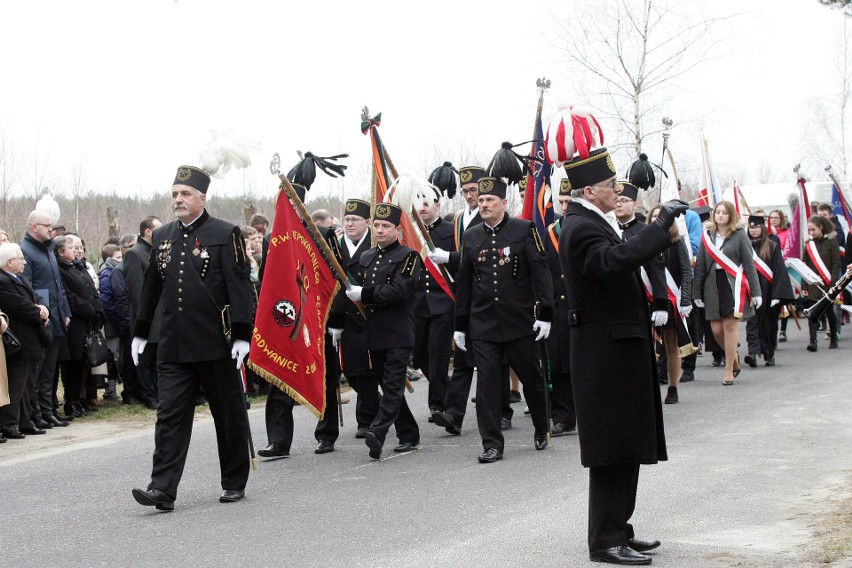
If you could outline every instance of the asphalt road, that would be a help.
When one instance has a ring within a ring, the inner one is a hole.
[[[333,454],[314,455],[313,418],[303,407],[296,410],[296,436],[290,458],[262,462],[250,480],[244,502],[220,505],[217,455],[212,420],[198,419],[174,514],[137,506],[129,490],[147,485],[153,447],[153,428],[115,428],[102,424],[76,424],[67,429],[68,443],[48,445],[38,451],[13,451],[14,440],[0,446],[0,566],[163,566],[426,567],[492,566],[555,567],[590,565],[586,550],[587,474],[580,465],[577,436],[557,438],[543,453],[532,449],[533,427],[518,405],[503,462],[481,466],[476,459],[481,449],[472,405],[461,437],[452,437],[426,421],[426,386],[421,380],[408,400],[420,419],[422,450],[398,456],[389,451],[396,438],[389,437],[384,460],[372,463],[361,440],[354,439],[354,403],[343,406],[346,424]],[[633,521],[638,536],[659,538],[664,544],[654,555],[654,565],[672,567],[719,566],[802,566],[812,563],[819,545],[812,533],[821,516],[850,491],[852,432],[850,359],[852,339],[842,337],[839,350],[829,351],[824,340],[817,355],[805,352],[805,334],[791,328],[791,341],[781,345],[774,368],[745,369],[733,387],[722,387],[720,370],[710,367],[710,355],[699,358],[697,381],[680,386],[680,404],[664,406],[670,461],[641,469],[639,499]],[[250,412],[256,448],[266,444],[262,409]]]

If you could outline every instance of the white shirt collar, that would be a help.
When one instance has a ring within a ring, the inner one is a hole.
[[[350,257],[354,256],[360,246],[368,235],[370,231],[365,231],[360,240],[356,243],[351,240],[347,235],[344,235],[344,241],[346,245],[349,252]]]
[[[594,212],[605,220],[607,224],[611,227],[619,239],[623,238],[622,232],[619,226],[619,224],[613,212],[603,213],[598,207],[582,198],[580,198],[573,200],[575,201],[587,209]]]

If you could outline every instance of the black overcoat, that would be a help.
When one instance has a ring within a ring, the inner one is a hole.
[[[345,317],[343,327],[344,331],[341,340],[341,356],[344,373],[350,376],[373,375],[364,338],[365,332],[365,320],[353,302],[341,291],[332,307],[332,311],[343,310]],[[343,236],[340,241],[341,263],[342,267],[346,272],[352,284],[359,284],[355,275],[359,272],[358,263],[361,255],[371,248],[371,234],[369,229],[354,254],[351,254]]]
[[[580,442],[582,464],[587,467],[617,464],[650,464],[667,459],[661,404],[652,340],[649,308],[638,269],[671,245],[667,235],[654,223],[625,242],[601,216],[575,201],[570,204],[559,240],[559,256],[565,277],[567,293],[571,308],[568,322],[571,327],[571,371]]]
[[[9,318],[9,329],[21,343],[22,349],[17,354],[7,357],[22,360],[43,360],[43,347],[49,344],[52,336],[49,327],[45,326],[40,317],[40,311],[38,306],[40,300],[24,276],[17,278],[4,270],[0,270],[0,311],[4,312]]]
[[[103,309],[98,292],[90,275],[84,266],[77,262],[69,263],[59,258],[59,265],[64,289],[71,311],[71,319],[67,331],[67,360],[80,360],[84,358],[84,345],[86,333],[94,329],[100,329],[104,318]]]
[[[543,240],[545,248],[553,286],[553,320],[550,334],[547,340],[548,357],[553,372],[570,373],[570,326],[568,326],[568,317],[570,309],[564,275],[561,267],[558,250],[558,240],[566,217],[560,217],[557,221],[550,225]]]

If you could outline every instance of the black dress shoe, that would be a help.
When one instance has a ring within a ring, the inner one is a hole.
[[[644,540],[633,538],[627,540],[627,545],[634,550],[641,553],[652,550],[658,548],[661,544],[659,540]]]
[[[159,406],[159,402],[155,401],[148,401],[144,403],[145,407],[152,410],[158,410]]]
[[[70,422],[74,420],[74,416],[60,415],[58,411],[54,409],[50,415],[54,416],[57,419],[64,422]],[[42,416],[46,420],[48,420],[47,415]]]
[[[544,450],[548,445],[547,434],[542,435],[536,434],[534,437],[534,446],[536,450]]]
[[[435,421],[435,417],[436,415],[440,415],[443,411],[436,409],[430,409],[430,414],[427,419],[427,422],[432,423],[436,422]]]
[[[320,440],[315,450],[315,454],[322,454],[329,453],[334,451],[334,442],[326,440]]]
[[[484,451],[478,458],[479,463],[493,463],[503,459],[503,453],[496,449],[492,448]]]
[[[552,425],[551,430],[551,435],[554,437],[562,436],[570,434],[576,432],[576,426],[570,426],[564,423],[559,422]]]
[[[41,435],[46,434],[46,430],[36,427],[25,427],[20,429],[23,434],[34,435]]]
[[[419,441],[415,442],[403,442],[398,445],[392,450],[397,453],[404,453],[412,451],[418,449],[420,446]]]
[[[683,383],[684,382],[690,382],[695,380],[694,371],[693,369],[684,369],[679,382]]]
[[[649,557],[639,553],[628,546],[623,545],[604,549],[590,551],[589,556],[590,560],[597,562],[601,562],[622,565],[649,565],[653,560]]]
[[[775,362],[774,357],[770,357],[765,360],[765,366],[766,366],[770,367],[775,366]]]
[[[224,490],[219,498],[219,503],[231,503],[236,502],[242,500],[245,496],[244,490]]]
[[[277,457],[289,457],[289,448],[286,448],[283,444],[275,443],[270,443],[265,449],[261,449],[257,452],[258,456],[266,458]]]
[[[509,402],[512,403],[518,403],[522,401],[521,395],[519,391],[511,390],[510,389]]]
[[[456,436],[460,435],[461,431],[451,414],[445,412],[434,416],[434,423],[445,428],[446,431],[452,435]]]
[[[369,431],[370,430],[366,427],[358,427],[355,436],[356,439],[362,439],[366,438],[367,435]]]
[[[151,489],[145,490],[134,488],[132,494],[135,500],[140,504],[144,506],[154,506],[156,509],[164,511],[174,511],[174,499],[157,489]]]
[[[2,434],[8,439],[22,439],[27,438],[25,434],[19,430],[3,430]]]
[[[744,362],[750,366],[750,367],[755,368],[757,367],[757,356],[756,354],[748,353],[744,358]]]
[[[38,419],[33,421],[34,426],[37,428],[45,429],[45,430],[53,428],[53,424],[44,420],[40,419]]]
[[[665,404],[678,404],[679,400],[677,387],[668,386],[668,388],[666,397],[664,401]]]
[[[0,444],[5,443],[7,440],[0,432]]]
[[[61,420],[52,414],[43,415],[43,421],[52,425],[56,427],[67,427],[69,424],[69,422]]]
[[[365,442],[369,449],[369,457],[374,460],[378,460],[381,458],[382,450],[382,442],[378,440],[377,436],[369,430],[365,438]]]
[[[512,428],[512,424],[511,419],[503,418],[501,418],[500,429],[503,430],[508,430]]]

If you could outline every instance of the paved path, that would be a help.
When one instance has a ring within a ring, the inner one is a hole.
[[[497,464],[481,465],[475,460],[481,448],[472,407],[460,438],[426,423],[426,383],[419,381],[409,399],[420,421],[423,449],[371,463],[364,445],[353,437],[354,403],[343,406],[346,424],[334,454],[314,455],[313,418],[301,407],[296,412],[297,433],[291,458],[262,462],[250,480],[245,502],[219,505],[218,467],[212,421],[198,419],[175,513],[162,514],[135,504],[129,489],[147,484],[153,445],[152,427],[77,422],[63,433],[51,432],[38,441],[9,442],[0,447],[0,509],[4,518],[0,539],[0,566],[168,566],[425,567],[500,566],[557,567],[590,565],[586,556],[587,474],[579,464],[577,436],[557,438],[545,452],[533,451],[531,423],[516,404],[515,428],[507,434],[506,458]],[[654,566],[803,566],[815,559],[814,523],[842,497],[848,497],[852,470],[852,375],[852,339],[841,338],[840,350],[806,353],[804,332],[793,331],[777,355],[777,368],[745,369],[734,387],[722,387],[720,370],[710,367],[710,356],[700,357],[696,381],[681,386],[681,404],[665,406],[670,461],[641,469],[639,499],[634,522],[639,536],[660,538],[664,543],[654,556]],[[256,447],[266,445],[262,409],[250,411]]]

